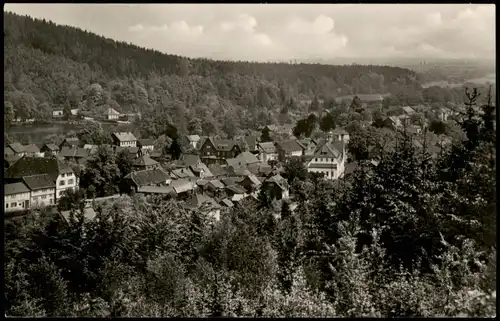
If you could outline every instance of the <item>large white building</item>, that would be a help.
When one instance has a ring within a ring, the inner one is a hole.
[[[345,148],[345,143],[342,141],[322,141],[318,146],[312,158],[307,165],[308,172],[323,174],[326,179],[334,180],[340,178],[343,174],[345,170],[346,153]]]

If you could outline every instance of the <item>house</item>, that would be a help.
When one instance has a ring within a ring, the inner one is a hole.
[[[232,200],[233,196],[238,195],[246,196],[247,195],[247,191],[241,186],[236,184],[232,184],[234,185],[229,185],[225,187],[225,192]]]
[[[246,151],[241,153],[237,156],[235,158],[238,162],[245,166],[253,164],[260,163],[260,160],[252,153],[248,151]]]
[[[57,145],[50,143],[46,144],[44,144],[40,150],[40,152],[44,154],[45,157],[57,155],[60,149],[59,148]]]
[[[75,109],[71,109],[70,111],[72,116],[77,116],[79,112],[79,109],[77,108]]]
[[[288,182],[281,175],[277,174],[269,178],[264,181],[261,188],[273,199],[281,200],[289,198],[289,189]]]
[[[137,147],[128,147],[112,146],[111,149],[115,154],[118,154],[122,152],[125,152],[129,154],[133,157],[135,158],[139,157],[143,155],[141,149]],[[150,152],[149,157],[152,157],[152,155]]]
[[[8,168],[10,167],[22,157],[15,155],[4,156],[4,168]]]
[[[4,182],[9,183],[13,183],[23,181],[23,177],[37,175],[48,174],[51,180],[55,183],[56,189],[54,198],[56,202],[61,197],[63,192],[68,189],[78,189],[78,180],[70,166],[59,159],[53,158],[43,158],[23,157],[6,170],[4,177]]]
[[[208,212],[208,216],[215,219],[216,221],[220,221],[220,210],[221,206],[213,199],[203,194],[194,193],[185,203],[183,207],[190,210],[204,209],[205,208]]]
[[[258,163],[256,164],[252,164],[247,166],[247,170],[251,173],[257,176],[265,176],[269,174],[272,170],[272,167],[265,163]]]
[[[197,176],[188,168],[178,168],[180,169],[175,169],[171,171],[172,176],[176,178],[181,179],[195,178]]]
[[[189,166],[189,168],[193,173],[196,177],[203,178],[207,178],[212,177],[214,176],[206,165],[201,162],[197,164],[199,165],[193,166]]]
[[[42,152],[41,154],[40,148],[35,144],[30,144],[24,146],[25,155],[29,157],[42,157],[44,156]]]
[[[447,121],[449,116],[453,115],[453,113],[450,109],[443,107],[441,107],[436,111],[437,115],[440,120],[440,121],[445,122]]]
[[[180,199],[187,199],[196,189],[196,183],[187,179],[177,179],[179,180],[174,180],[171,182],[171,186],[176,196]]]
[[[300,140],[299,139],[300,144],[304,146],[305,147],[304,154],[304,155],[311,156],[313,155],[316,149],[317,145],[317,141],[311,138],[305,138]]]
[[[222,177],[227,176],[227,171],[222,167],[218,164],[210,164],[212,165],[207,165],[207,166],[214,177]]]
[[[90,150],[80,147],[79,147],[74,146],[70,148],[68,147],[63,147],[57,156],[64,159],[66,161],[75,163],[83,165],[85,164],[90,155]]]
[[[261,142],[257,144],[258,154],[258,156],[261,162],[266,163],[270,161],[274,161],[278,159],[278,153],[277,155],[275,144],[272,142]]]
[[[401,115],[398,116],[398,117],[400,121],[403,126],[410,126],[411,122],[411,117],[409,115],[403,114]]]
[[[198,135],[188,135],[186,136],[188,140],[190,145],[194,147],[192,148],[198,149],[199,145],[198,145],[200,141],[200,136]]]
[[[139,147],[143,152],[147,152],[148,153],[154,151],[154,139],[139,139],[137,142],[137,147]]]
[[[406,115],[411,116],[416,113],[415,112],[415,111],[412,107],[408,106],[406,106],[402,107],[403,110]]]
[[[5,147],[4,155],[15,155],[21,157],[25,155],[25,147],[18,142],[17,142],[15,143],[14,143],[7,145],[6,149]]]
[[[259,138],[255,136],[245,136],[244,139],[248,147],[248,151],[254,155],[258,153],[258,147],[257,145],[259,141]]]
[[[278,159],[280,161],[286,161],[284,160],[291,158],[289,157],[295,156],[299,157],[303,155],[305,151],[305,147],[301,144],[299,142],[296,138],[292,140],[287,140],[275,143],[276,151],[277,149]]]
[[[133,171],[134,170],[140,171],[143,170],[148,170],[155,169],[160,167],[160,164],[156,161],[152,159],[147,154],[137,158],[132,164]]]
[[[23,181],[30,190],[31,194],[30,207],[53,205],[57,202],[55,201],[56,189],[56,185],[54,181],[49,174],[39,174],[35,175],[23,176]]]
[[[209,181],[205,186],[204,189],[207,193],[207,194],[212,196],[213,197],[220,197],[220,196],[224,191],[225,187],[223,183],[217,179]]]
[[[124,186],[130,189],[126,190],[134,189],[137,193],[142,187],[149,186],[167,186],[172,182],[170,175],[161,169],[155,168],[156,169],[143,170],[131,172],[124,177]]]
[[[334,180],[339,178],[343,175],[345,168],[346,155],[345,148],[345,143],[342,141],[324,141],[318,145],[317,149],[311,160],[307,165],[308,172],[313,173],[318,173],[323,174],[326,179]]]
[[[202,164],[200,157],[198,155],[190,154],[182,154],[179,160],[177,160],[173,163],[178,167],[198,167],[198,165]]]
[[[120,116],[120,113],[114,109],[112,108],[108,108],[107,112],[106,110],[106,115],[108,120],[118,120]]]
[[[74,137],[69,137],[71,138],[65,138],[61,143],[59,146],[60,151],[63,147],[76,147],[80,146],[80,141],[78,138]]]
[[[233,140],[216,140],[209,137],[204,142],[200,149],[200,155],[203,162],[208,165],[213,164],[224,164],[228,158],[233,158],[241,153],[241,149],[237,142]]]
[[[338,127],[329,132],[328,139],[331,141],[343,141],[346,143],[348,143],[349,139],[349,134],[344,128]]]
[[[137,140],[135,136],[130,132],[117,132],[112,134],[113,141],[116,146],[125,147],[136,147],[137,145]]]
[[[245,176],[241,182],[238,184],[240,185],[244,188],[245,188],[247,193],[250,193],[257,192],[262,184],[260,180],[254,175],[250,173],[249,174]]]
[[[394,130],[395,130],[403,125],[402,124],[400,118],[399,118],[395,116],[388,116],[390,117],[386,117],[383,122],[385,126]]]
[[[63,117],[64,113],[63,110],[54,110],[52,113],[52,114],[54,118],[58,118]]]
[[[29,209],[30,207],[30,198],[31,192],[24,182],[15,182],[17,183],[4,184],[4,212],[10,212]]]

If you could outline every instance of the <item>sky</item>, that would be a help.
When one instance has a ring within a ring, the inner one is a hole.
[[[226,60],[281,61],[310,59],[326,60],[338,57],[367,58],[484,58],[491,59],[495,57],[495,6],[491,4],[263,4],[6,4],[3,10],[50,20],[59,24],[75,26],[115,40],[124,41],[170,54]]]

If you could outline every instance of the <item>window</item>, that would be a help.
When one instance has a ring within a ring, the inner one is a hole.
[[[42,199],[46,199],[46,195],[42,195],[41,198]]]
[[[210,152],[206,151],[208,152],[206,152],[207,156],[210,156]]]
[[[65,177],[65,174],[63,173],[62,172],[61,177]]]
[[[59,186],[64,186],[65,185],[65,181],[63,180],[62,181],[61,180],[59,184],[61,185]]]
[[[8,203],[5,204],[7,209],[8,207],[9,209],[9,204]]]
[[[315,161],[318,162],[318,158],[315,158]]]
[[[64,191],[59,191],[59,196],[61,197],[62,196]]]
[[[68,181],[68,185],[70,185],[74,184],[74,180],[73,179],[69,179]]]
[[[12,207],[16,207],[17,203],[14,202],[9,205]]]

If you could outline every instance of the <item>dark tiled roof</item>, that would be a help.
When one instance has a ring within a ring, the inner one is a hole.
[[[254,136],[245,136],[245,141],[248,146],[249,150],[254,151],[252,150],[256,150],[257,146],[258,138]]]
[[[20,159],[21,159],[21,156],[15,155],[9,155],[4,157],[4,160],[9,163],[10,167],[11,166]]]
[[[125,177],[131,178],[137,186],[141,186],[150,184],[154,184],[165,183],[171,177],[167,173],[160,169],[151,169],[153,170],[148,170],[136,171],[129,174]]]
[[[39,153],[40,151],[39,147],[35,144],[28,144],[30,145],[25,145],[24,147],[24,151],[28,153]]]
[[[266,182],[273,183],[274,183],[283,190],[285,190],[288,188],[288,184],[286,180],[281,175],[277,174],[277,175],[271,177],[266,180]]]
[[[211,172],[214,176],[222,176],[226,175],[226,172],[220,165],[216,164],[210,164],[212,165],[208,165],[208,167]]]
[[[241,177],[230,177],[222,179],[222,182],[227,186],[234,185],[242,181],[244,179]]]
[[[276,151],[275,144],[272,142],[263,142],[258,144],[261,150],[262,149],[266,154],[275,153]]]
[[[278,142],[277,141],[276,146],[288,153],[296,151],[302,151],[304,147],[296,140],[286,140],[284,141]]]
[[[25,193],[30,192],[30,190],[26,185],[24,182],[15,182],[17,183],[5,184],[4,185],[4,195],[12,195],[21,193]]]
[[[208,183],[210,184],[216,188],[220,189],[224,188],[224,184],[221,181],[217,180],[212,180]]]
[[[242,194],[246,193],[246,190],[242,187],[238,185],[228,185],[230,186],[226,186],[226,188],[234,193],[238,194]]]
[[[176,176],[178,178],[195,177],[194,173],[188,168],[182,168],[178,169],[172,170],[172,174]]]
[[[191,196],[189,200],[186,201],[185,206],[187,208],[193,209],[198,208],[206,204],[207,204],[211,207],[219,208],[221,206],[211,198],[205,195],[196,193]]]
[[[153,139],[139,139],[138,141],[139,145],[144,146],[150,146],[154,145],[155,140]]]
[[[199,165],[197,164],[201,162],[199,155],[187,154],[183,154],[180,159],[181,163],[186,166],[194,166]]]
[[[56,187],[55,182],[51,177],[50,175],[46,174],[40,174],[42,175],[38,175],[24,176],[23,179],[27,186],[32,190],[36,190],[44,188],[54,188]]]
[[[235,158],[238,160],[242,163],[246,165],[260,162],[258,158],[254,155],[251,153],[247,151],[241,153]]]
[[[59,149],[60,148],[56,145],[51,143],[47,144],[45,144],[43,148],[44,150],[46,146],[46,149],[53,151],[58,151]]]
[[[72,169],[65,163],[55,158],[41,158],[23,157],[9,167],[6,173],[7,178],[16,179],[20,179],[24,176],[36,175],[43,174],[49,174],[54,181],[55,181],[58,175],[62,173],[73,173]]]
[[[123,142],[130,141],[137,141],[136,137],[130,132],[117,132],[112,134],[115,137],[120,141],[125,141]]]
[[[221,140],[223,139],[216,140],[209,137],[208,139],[210,139],[215,147],[217,151],[231,151],[235,145],[238,146],[239,146],[237,142],[234,140]]]
[[[16,153],[20,153],[24,152],[24,146],[17,142],[15,143],[9,144],[8,147],[9,147]]]
[[[171,186],[176,193],[178,194],[184,192],[189,191],[194,189],[195,185],[194,183],[187,179],[179,179],[171,182]]]
[[[151,166],[159,164],[158,162],[152,159],[147,155],[143,155],[135,160],[133,163],[134,166]]]

